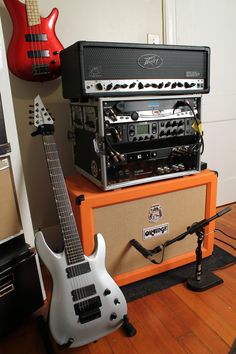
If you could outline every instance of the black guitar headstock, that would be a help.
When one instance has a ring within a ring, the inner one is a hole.
[[[53,119],[45,107],[39,95],[35,97],[34,102],[33,111],[34,115],[33,118],[34,122],[30,124],[33,124],[37,129],[30,135],[35,136],[39,134],[44,135],[49,135],[53,134],[54,130],[54,123]]]

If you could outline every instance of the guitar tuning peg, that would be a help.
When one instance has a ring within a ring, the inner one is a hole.
[[[35,106],[33,105],[29,105],[29,107],[33,108]]]
[[[30,125],[34,125],[34,123],[32,122],[27,123]]]
[[[34,114],[34,110],[29,110],[29,114]]]
[[[29,119],[34,119],[34,117],[29,116]]]

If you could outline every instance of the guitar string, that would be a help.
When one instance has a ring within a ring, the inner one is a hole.
[[[62,222],[61,216],[61,212],[63,212],[59,209],[58,211],[60,220],[60,224],[62,229],[62,232],[64,236],[65,245],[64,244],[65,250],[65,256],[67,260],[67,264],[69,267],[70,262],[68,262],[68,256],[67,251],[70,249],[71,245],[69,245],[68,241],[65,237],[66,237],[65,232],[65,227]],[[48,161],[50,165],[51,175],[50,175],[53,181],[52,181],[55,187],[58,188],[57,186],[59,182],[58,181],[58,177],[54,177],[54,175],[52,171],[52,168],[54,168],[52,161],[56,159],[55,153],[50,150],[50,156],[48,156]],[[73,288],[76,289],[75,286],[75,274],[73,270],[73,268],[71,268],[73,277],[69,281],[70,285],[71,283],[73,284]],[[51,148],[51,145],[46,145],[47,149]],[[58,198],[58,195],[55,195],[56,198]],[[54,193],[56,193],[55,191],[54,189]],[[60,199],[59,197],[58,201],[59,203],[59,199]],[[57,206],[58,208],[58,204],[57,202]],[[56,183],[56,187],[55,185]]]
[[[31,21],[33,22],[37,20],[39,21],[39,24],[31,25],[29,25],[30,29],[31,41],[32,55],[32,61],[34,68],[34,70],[32,67],[32,76],[34,76],[34,71],[36,76],[41,74],[41,69],[43,72],[44,68],[43,69],[44,60],[42,56],[43,52],[43,46],[41,42],[42,42],[40,36],[42,33],[42,25],[41,18],[39,14],[38,5],[37,0],[26,0],[26,3],[31,4],[31,6],[29,9],[29,18],[31,15]]]
[[[65,230],[64,221],[63,222],[63,226],[61,223],[62,231],[64,235],[69,232],[73,237],[78,237],[78,239],[71,242],[66,241],[67,250],[70,254],[69,257],[71,263],[71,252],[73,253],[72,262],[72,274],[73,276],[70,282],[73,286],[73,290],[81,291],[82,297],[86,299],[86,292],[83,287],[89,285],[87,277],[85,274],[81,279],[85,281],[81,281],[80,277],[76,276],[76,271],[73,267],[73,260],[75,257],[73,248],[78,251],[78,244],[79,246],[80,257],[82,253],[84,259],[84,256],[80,242],[71,206],[67,203],[66,205],[62,205],[64,209],[68,204],[69,209],[72,213],[70,216],[72,223],[69,224],[69,230]],[[54,159],[58,164],[57,168],[61,169],[60,163],[57,151],[48,150],[53,146],[55,147],[55,142],[49,142],[45,147],[47,152],[49,168],[51,171],[55,167],[53,161]],[[52,182],[57,184],[62,185],[62,191],[64,190],[65,194],[64,197],[69,198],[67,192],[63,174],[62,172],[59,176],[57,174],[51,173],[50,176],[52,178]],[[88,300],[84,300],[86,302],[84,306],[88,305]],[[81,310],[81,305],[79,301],[78,305]],[[53,155],[49,157],[49,153]],[[54,145],[50,145],[48,144],[54,144]],[[71,202],[68,200],[69,204]],[[57,198],[56,192],[55,195]],[[61,214],[60,209],[59,212]],[[65,226],[68,227],[68,225]]]
[[[30,17],[32,17],[32,13],[30,7],[30,1],[32,5],[32,0],[25,0],[25,4],[26,10],[25,8],[26,13],[27,21],[29,29],[30,35],[30,46],[32,50],[33,54],[36,49],[35,44],[33,38],[34,33],[34,29],[32,25],[30,23]],[[33,55],[33,58],[31,58],[33,64],[32,65],[32,76],[33,74],[33,68],[34,64],[36,67],[37,63]]]
[[[45,144],[44,144],[46,152],[48,167],[49,165],[50,176],[53,186],[58,183],[57,178],[55,178],[53,172],[52,174],[52,169],[54,168],[53,164],[53,160],[56,160],[55,152],[51,151],[51,141],[47,140],[51,140],[48,136],[46,137],[45,135],[44,140]],[[64,253],[66,262],[68,267],[69,267],[66,250],[67,250],[68,243],[65,238],[65,231],[62,224],[60,218],[60,224],[63,237],[64,241]],[[75,274],[72,267],[72,278],[68,279],[69,287],[70,285],[70,290],[76,289]],[[59,218],[61,213],[60,208],[59,210],[58,205],[56,202],[56,206],[58,210],[58,214]],[[56,199],[55,198],[55,202],[58,197],[54,188],[53,192]]]
[[[39,21],[39,24],[35,26],[36,29],[35,34],[38,35],[38,39],[36,39],[36,49],[38,52],[39,57],[38,60],[38,68],[36,68],[36,72],[40,77],[41,73],[41,69],[42,71],[44,70],[43,67],[44,61],[43,57],[41,57],[42,52],[43,54],[43,46],[41,42],[40,36],[42,33],[42,25],[41,18],[39,14],[39,12],[37,0],[33,0],[34,4],[34,9],[36,13],[36,16]],[[37,52],[36,54],[36,63],[37,61]],[[39,74],[38,72],[37,70],[39,70]]]

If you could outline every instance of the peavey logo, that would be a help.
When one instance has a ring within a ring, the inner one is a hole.
[[[98,66],[100,65],[96,66],[88,66],[88,77],[91,78],[97,78],[101,77],[102,73],[102,66]]]
[[[155,69],[159,67],[163,64],[163,59],[159,56],[156,54],[144,54],[138,58],[138,65],[142,67],[142,68],[149,69]]]

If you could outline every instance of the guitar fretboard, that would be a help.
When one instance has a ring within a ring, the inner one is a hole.
[[[39,25],[40,23],[40,17],[39,13],[37,0],[26,0],[25,3],[26,7],[27,17],[28,25],[30,26]]]
[[[63,172],[61,166],[59,158],[55,141],[53,135],[44,135],[43,138],[44,147],[46,155],[50,178],[52,183],[53,191],[59,218],[61,228],[64,241],[65,249],[66,260],[68,265],[77,263],[83,261],[85,259],[80,239],[78,233],[77,228],[72,209],[64,178]]]

